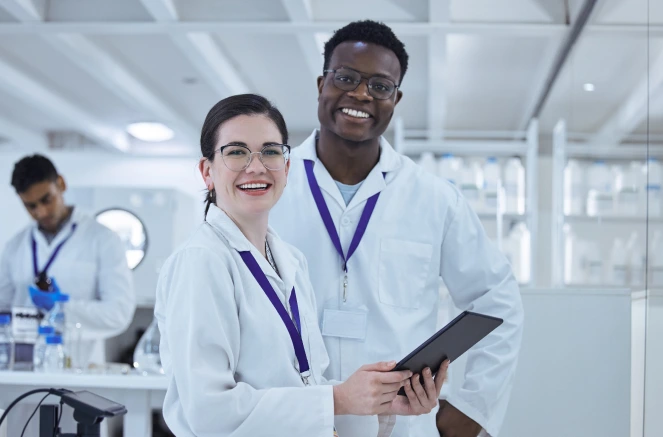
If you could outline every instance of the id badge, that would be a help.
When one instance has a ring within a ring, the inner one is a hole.
[[[364,341],[366,337],[368,312],[356,310],[354,311],[346,311],[330,309],[324,309],[322,323],[322,336],[337,337]]]

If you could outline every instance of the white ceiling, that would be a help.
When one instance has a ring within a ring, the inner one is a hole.
[[[159,154],[196,154],[200,126],[209,108],[221,98],[238,92],[257,92],[273,100],[282,111],[296,139],[317,126],[315,77],[322,68],[321,45],[332,31],[353,20],[368,18],[387,22],[405,43],[411,64],[402,86],[404,97],[396,110],[407,130],[444,132],[449,137],[509,136],[524,130],[563,40],[583,4],[582,0],[245,0],[0,0],[0,135],[11,147],[47,148],[47,132],[78,132],[100,147]],[[542,135],[548,135],[559,118],[566,118],[571,134],[591,142],[616,143],[636,140],[648,133],[663,136],[663,0],[606,0],[600,1],[549,96],[540,119]],[[125,137],[126,124],[137,121],[161,121],[176,130],[174,140],[151,146]],[[582,90],[586,81],[597,87],[592,93]]]

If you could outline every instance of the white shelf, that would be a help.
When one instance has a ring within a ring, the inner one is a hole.
[[[576,215],[565,215],[564,218],[566,222],[573,223],[590,223],[594,224],[603,222],[608,223],[623,223],[636,224],[640,223],[643,224],[647,223],[654,224],[663,224],[663,218],[659,217],[631,216],[598,216]]]
[[[502,215],[502,220],[518,221],[522,221],[526,220],[529,216],[528,214],[518,214],[506,213]],[[491,220],[497,220],[497,213],[491,213],[481,212],[476,214],[480,219]]]

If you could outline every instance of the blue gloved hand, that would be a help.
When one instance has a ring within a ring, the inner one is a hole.
[[[53,291],[46,292],[46,291],[39,290],[36,286],[32,285],[29,286],[29,291],[31,299],[34,304],[37,308],[45,310],[50,311],[55,304],[59,295],[61,294],[60,290],[55,280],[56,279],[51,279],[51,287]]]

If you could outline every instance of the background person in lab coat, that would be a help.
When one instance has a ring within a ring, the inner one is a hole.
[[[289,167],[288,132],[280,112],[262,97],[249,94],[230,97],[219,102],[209,112],[202,129],[200,170],[209,192],[205,219],[189,240],[168,259],[161,270],[157,291],[155,314],[162,334],[160,350],[164,370],[170,379],[163,410],[168,427],[178,436],[312,436],[332,437],[335,414],[381,415],[384,435],[388,435],[394,420],[391,414],[423,414],[434,409],[447,370],[443,365],[437,378],[426,377],[424,388],[410,371],[389,372],[396,363],[379,363],[363,366],[343,383],[331,385],[322,377],[328,359],[317,322],[315,298],[309,280],[306,261],[300,252],[281,241],[268,225],[268,214],[283,192]],[[395,394],[405,383],[407,398]]]
[[[44,311],[52,307],[55,293],[44,293],[35,289],[34,253],[39,274],[53,259],[45,274],[55,280],[60,292],[69,295],[70,299],[66,304],[66,319],[68,324],[81,323],[80,358],[103,363],[105,359],[103,339],[118,335],[126,329],[132,320],[135,308],[135,299],[131,274],[126,261],[125,252],[121,240],[115,233],[73,206],[66,205],[63,195],[66,189],[65,181],[48,158],[40,155],[26,156],[16,163],[12,175],[11,183],[34,222],[17,234],[7,243],[0,260],[0,311],[10,311],[13,306],[37,306]],[[26,435],[36,435],[36,429]],[[20,428],[28,417],[24,417]]]
[[[456,187],[445,180],[426,174],[411,160],[399,154],[382,137],[403,94],[400,89],[409,62],[405,47],[387,26],[371,21],[353,22],[336,32],[325,45],[323,73],[318,79],[318,116],[321,126],[301,146],[293,150],[288,187],[269,220],[282,238],[302,251],[308,260],[323,336],[331,360],[325,376],[331,379],[344,379],[365,362],[402,358],[435,331],[439,305],[440,276],[445,282],[456,307],[503,318],[505,323],[469,352],[463,387],[444,396],[439,414],[397,419],[394,436],[417,436],[476,437],[482,430],[496,437],[503,420],[514,375],[521,340],[523,315],[518,286],[506,259],[486,235],[478,219]],[[366,436],[364,420],[357,417],[346,417],[336,425],[343,436]]]

